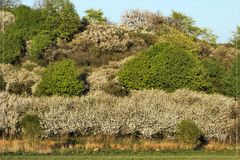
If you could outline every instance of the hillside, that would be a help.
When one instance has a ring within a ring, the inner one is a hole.
[[[235,32],[234,40],[226,44],[220,44],[216,43],[217,36],[205,28],[196,26],[192,18],[174,10],[170,16],[164,16],[160,14],[147,11],[135,10],[128,11],[123,15],[121,24],[113,24],[106,18],[101,10],[88,9],[85,16],[80,18],[71,2],[67,0],[55,1],[48,1],[40,8],[33,8],[23,5],[7,8],[7,11],[0,11],[0,42],[0,118],[0,134],[7,139],[23,139],[35,141],[42,140],[52,140],[54,145],[74,140],[74,145],[82,145],[77,138],[96,136],[118,137],[122,138],[133,137],[140,143],[145,140],[168,141],[172,143],[188,144],[190,149],[207,146],[208,142],[226,143],[231,145],[237,140],[236,129],[236,122],[239,115],[237,104],[239,96],[240,87],[239,64],[240,60],[238,44],[239,32]],[[93,150],[100,147],[89,147]],[[145,150],[151,150],[150,146]]]

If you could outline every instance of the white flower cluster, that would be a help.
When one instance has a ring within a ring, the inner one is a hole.
[[[123,24],[131,28],[142,30],[148,32],[155,32],[158,28],[160,24],[164,23],[164,19],[165,19],[160,13],[156,13],[148,11],[134,10],[129,10],[131,11],[126,11],[126,12],[122,17],[122,24]]]
[[[0,11],[0,31],[4,31],[6,26],[7,26],[16,20],[15,19],[15,18],[13,14],[9,12],[4,11]]]
[[[82,134],[104,134],[104,135],[141,133],[144,137],[150,137],[155,134],[160,133],[165,133],[169,138],[175,132],[176,124],[182,120],[189,119],[194,121],[203,131],[208,138],[214,138],[220,140],[227,140],[231,135],[231,130],[235,123],[235,119],[232,115],[236,108],[236,100],[216,94],[212,95],[185,90],[179,90],[173,93],[167,93],[163,91],[155,90],[147,91],[133,91],[130,96],[122,98],[118,98],[99,91],[93,92],[85,97],[74,97],[70,98],[62,97],[44,97],[40,98],[32,97],[24,98],[9,94],[4,92],[0,93],[0,127],[10,134],[14,134],[18,131],[17,126],[19,119],[27,113],[36,114],[41,117],[44,130],[43,136],[58,135],[74,132],[78,132]]]

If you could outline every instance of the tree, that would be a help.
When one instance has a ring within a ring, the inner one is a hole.
[[[171,21],[171,25],[175,26],[178,29],[188,34],[189,35],[207,42],[215,44],[216,42],[217,36],[213,34],[211,30],[206,28],[201,28],[195,25],[195,20],[192,18],[183,14],[184,13],[178,12],[173,10],[171,16],[170,15]]]
[[[54,36],[54,37],[58,37],[68,40],[74,37],[72,36],[78,31],[81,26],[80,18],[77,13],[75,9],[73,4],[68,0],[44,0],[43,3],[43,11],[46,18],[45,25],[44,29],[50,34]]]
[[[102,10],[98,9],[98,10],[93,9],[89,9],[84,12],[88,15],[85,16],[87,20],[91,23],[104,23],[106,22],[106,18],[104,16],[104,12],[103,14]]]
[[[237,26],[237,28],[236,32],[233,33],[233,36],[230,42],[238,49],[240,49],[240,26]]]

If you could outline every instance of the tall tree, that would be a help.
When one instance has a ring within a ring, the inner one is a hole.
[[[231,43],[238,49],[240,49],[240,26],[237,26],[237,30],[233,33],[233,38],[232,36]]]

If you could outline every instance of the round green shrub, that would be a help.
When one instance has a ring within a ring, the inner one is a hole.
[[[195,90],[205,90],[208,88],[208,84],[206,80],[207,73],[200,61],[192,52],[179,48],[167,43],[161,43],[154,46],[147,51],[140,54],[135,58],[129,61],[125,64],[123,68],[118,74],[119,79],[122,84],[128,88],[133,89],[149,89],[154,88],[161,89],[169,91],[173,91],[180,88],[189,88]]]
[[[36,139],[40,137],[41,135],[42,130],[41,123],[40,124],[41,120],[37,115],[25,115],[20,121],[20,126],[22,130],[23,134],[26,138],[33,139],[35,140]]]
[[[36,95],[41,96],[61,95],[66,96],[78,96],[83,94],[85,86],[83,81],[78,80],[79,75],[78,70],[74,62],[69,60],[62,60],[64,61],[57,62],[53,64],[49,65],[46,71],[43,75],[42,81],[40,83],[37,87]]]
[[[200,142],[199,138],[203,135],[203,132],[201,130],[193,121],[189,120],[185,120],[181,121],[181,122],[177,124],[176,131],[176,137],[179,141],[190,144],[199,144]]]
[[[0,91],[1,91],[5,90],[5,86],[6,84],[3,77],[2,73],[0,73]]]

